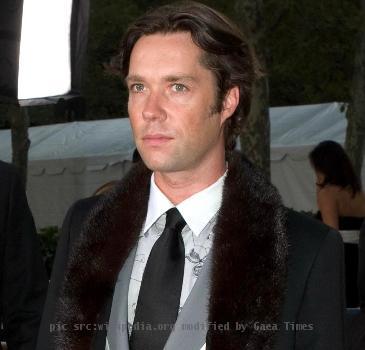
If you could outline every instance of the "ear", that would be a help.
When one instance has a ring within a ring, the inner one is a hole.
[[[225,121],[225,120],[232,116],[232,115],[235,111],[238,105],[239,101],[239,86],[235,86],[230,89],[227,92],[223,102],[223,107],[221,113],[221,126]]]

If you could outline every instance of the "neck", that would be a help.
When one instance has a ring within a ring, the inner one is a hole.
[[[159,188],[174,205],[177,205],[194,194],[200,192],[214,183],[225,173],[226,167],[225,158],[223,157],[217,161],[214,165],[210,164],[202,165],[195,169],[183,171],[166,173],[160,172],[154,172],[155,183]]]

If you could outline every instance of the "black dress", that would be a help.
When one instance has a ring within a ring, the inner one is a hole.
[[[360,306],[358,287],[358,276],[357,278],[359,256],[358,251],[358,244],[346,243],[344,244],[345,262],[346,290],[346,307],[350,308],[354,308]],[[364,221],[364,217],[340,216],[339,219],[339,230],[360,230],[361,226]],[[322,217],[319,211],[316,216],[318,219],[322,221]]]

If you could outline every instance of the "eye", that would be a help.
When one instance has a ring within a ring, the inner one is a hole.
[[[143,92],[145,87],[144,86],[142,83],[134,83],[136,84],[132,84],[129,89],[130,89],[130,91],[138,93]]]
[[[176,83],[172,85],[172,90],[175,92],[184,92],[188,91],[188,88],[183,84],[180,83]]]

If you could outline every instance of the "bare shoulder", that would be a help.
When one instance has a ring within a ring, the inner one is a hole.
[[[332,228],[338,229],[338,213],[339,191],[339,187],[331,185],[327,185],[317,191],[317,200],[318,208],[321,213],[323,222],[329,226],[334,227]]]
[[[339,186],[333,185],[325,185],[327,186],[317,188],[317,199],[319,203],[321,203],[336,202],[341,195],[342,190]]]

